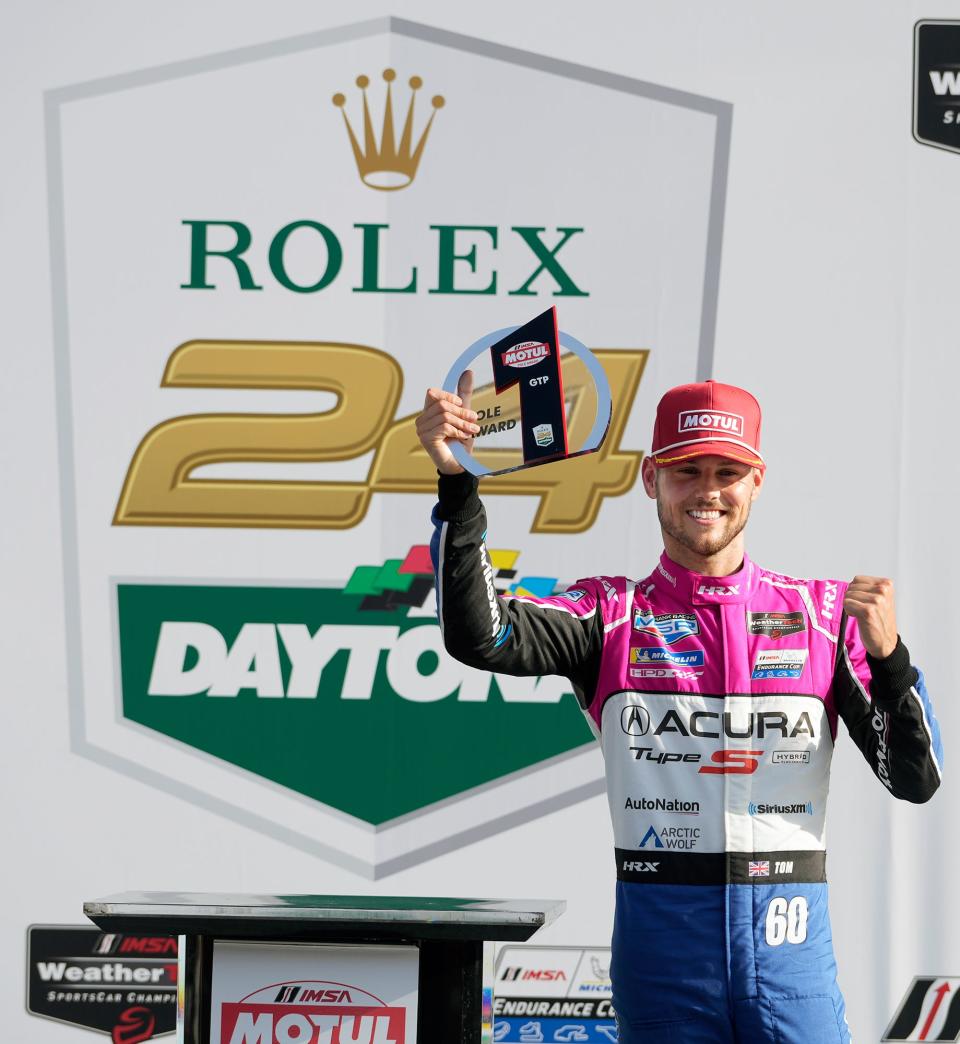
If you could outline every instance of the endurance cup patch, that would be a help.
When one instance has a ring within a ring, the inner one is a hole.
[[[758,653],[755,659],[751,676],[753,680],[768,680],[773,679],[796,678],[800,677],[808,655],[808,649],[785,649],[781,650],[766,650]]]

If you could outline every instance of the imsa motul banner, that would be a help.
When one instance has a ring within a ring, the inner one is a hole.
[[[214,943],[210,1038],[211,1044],[416,1044],[419,955],[417,947],[307,944],[258,944],[219,942]]]
[[[498,678],[456,665],[442,649],[427,541],[437,475],[414,435],[425,387],[440,384],[450,360],[478,337],[556,305],[560,321],[593,349],[614,388],[613,424],[599,453],[484,481],[505,537],[492,539],[497,589],[547,594],[572,580],[572,561],[617,573],[634,545],[656,547],[656,522],[637,480],[659,392],[710,373],[731,110],[721,102],[388,18],[55,91],[47,96],[56,337],[72,740],[75,752],[368,876],[386,874],[603,789],[600,756],[563,680]],[[562,361],[572,444],[590,429],[588,374],[575,356]],[[495,388],[483,387],[474,404],[495,414]]]

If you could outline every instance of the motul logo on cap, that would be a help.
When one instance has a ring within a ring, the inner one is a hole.
[[[501,353],[502,364],[516,368],[526,368],[537,364],[550,355],[550,347],[546,342],[523,342]]]
[[[678,432],[684,433],[694,430],[705,430],[743,437],[744,429],[744,424],[742,415],[719,411],[696,411],[687,410],[679,412],[679,421]]]

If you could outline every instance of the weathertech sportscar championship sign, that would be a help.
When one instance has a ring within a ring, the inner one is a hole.
[[[415,947],[332,946],[309,944],[236,944],[217,942],[214,949],[210,1039],[213,1044],[416,1044],[418,952]]]
[[[27,1010],[33,1015],[109,1035],[112,1044],[137,1044],[175,1031],[178,971],[176,938],[151,934],[105,933],[94,927],[61,925],[31,925],[27,933]]]
[[[644,497],[637,478],[659,391],[710,374],[731,109],[725,103],[388,18],[52,91],[47,98],[52,231],[71,734],[74,752],[369,877],[388,874],[502,828],[504,807],[512,824],[602,790],[601,758],[563,678],[503,678],[455,664],[442,647],[428,548],[437,473],[417,443],[414,421],[426,387],[440,383],[449,360],[480,336],[556,306],[561,326],[587,341],[614,388],[613,423],[601,450],[585,458],[492,478],[483,487],[506,536],[492,543],[498,591],[549,593],[573,580],[571,562],[627,550],[620,512],[626,498]],[[560,358],[572,445],[590,429],[589,376],[576,356]],[[494,387],[480,387],[474,401],[519,446],[523,427],[501,410]],[[543,358],[544,345],[531,342],[507,361],[525,375]],[[521,150],[557,163],[496,162]],[[531,436],[545,447],[560,435],[541,426]]]

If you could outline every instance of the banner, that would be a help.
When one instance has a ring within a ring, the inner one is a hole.
[[[710,371],[730,109],[719,102],[390,19],[53,92],[50,110],[53,230],[58,266],[56,304],[71,700],[76,752],[352,869],[380,876],[602,789],[600,759],[564,680],[490,677],[453,662],[442,648],[427,543],[436,476],[412,426],[425,387],[439,383],[450,359],[480,335],[555,304],[563,322],[589,341],[614,387],[613,426],[601,450],[590,457],[485,481],[513,545],[493,550],[497,589],[545,593],[571,582],[570,561],[588,560],[633,497],[654,394]],[[571,355],[562,365],[574,445],[592,423],[582,361]],[[496,390],[486,387],[474,403],[492,408]]]

